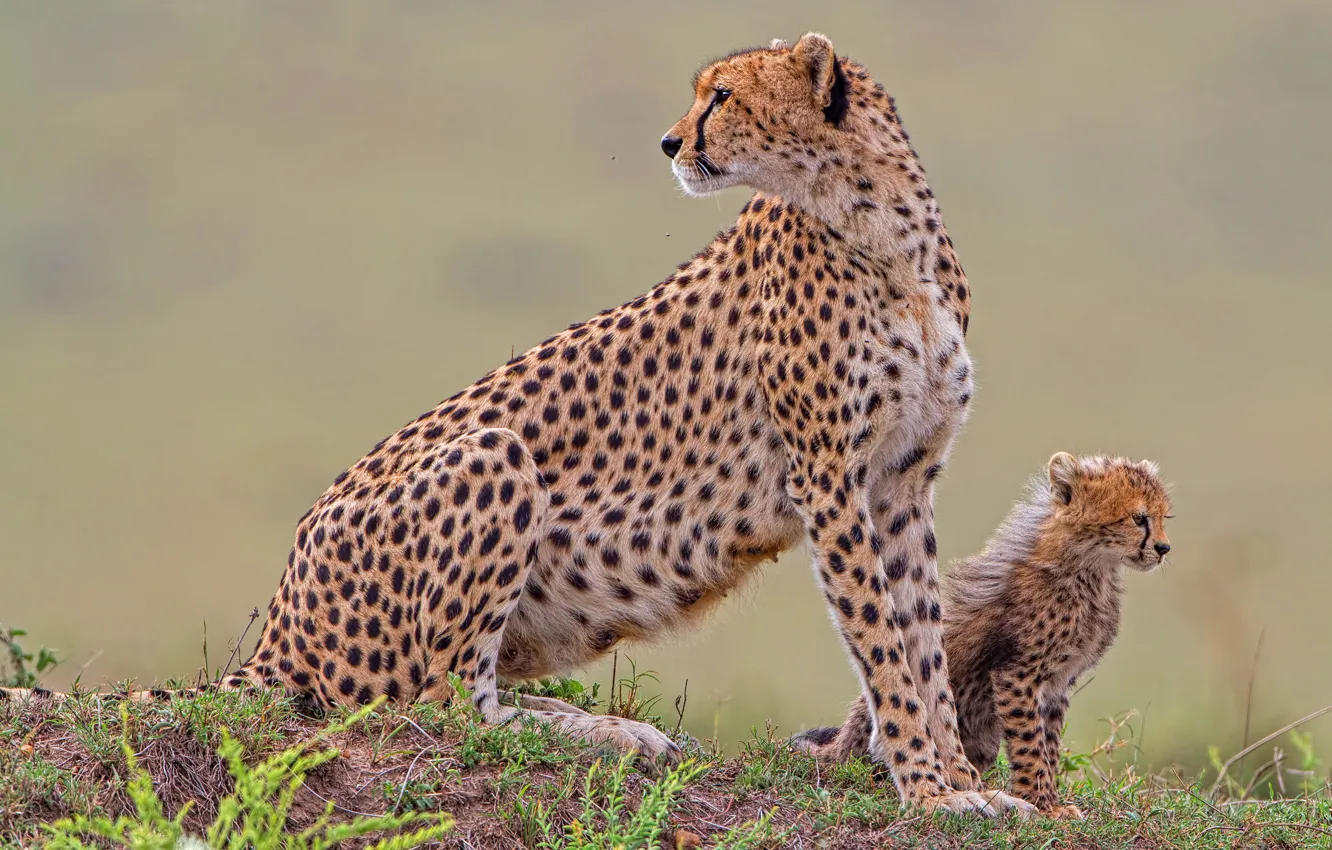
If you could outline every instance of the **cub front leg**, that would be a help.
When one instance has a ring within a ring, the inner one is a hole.
[[[999,671],[994,674],[997,713],[1003,728],[1003,734],[1012,775],[1013,793],[1035,805],[1040,812],[1049,813],[1059,806],[1056,790],[1060,728],[1051,724],[1044,707],[1058,702],[1048,700],[1044,695],[1039,672],[1018,669]],[[1062,725],[1063,711],[1059,708],[1057,715]]]
[[[1044,733],[1042,739],[1042,760],[1049,768],[1052,784],[1056,784],[1062,749],[1062,733],[1069,704],[1068,689],[1047,685],[1043,691],[1038,708]],[[1064,804],[1043,812],[1053,818],[1080,820],[1084,818],[1083,813],[1073,804]],[[1070,690],[1074,682],[1070,681],[1068,687]]]

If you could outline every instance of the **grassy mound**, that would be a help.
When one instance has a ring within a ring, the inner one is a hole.
[[[375,847],[396,850],[416,847],[635,850],[639,848],[1134,848],[1332,848],[1332,792],[1296,722],[1224,762],[1214,753],[1212,780],[1140,776],[1119,757],[1131,746],[1129,716],[1111,724],[1110,736],[1092,751],[1063,757],[1063,794],[1089,816],[1081,823],[919,814],[901,809],[887,774],[863,760],[830,766],[794,752],[770,729],[753,733],[733,759],[673,729],[688,758],[668,771],[572,742],[547,729],[485,726],[463,698],[446,705],[375,706],[313,717],[297,701],[271,692],[202,693],[154,702],[119,701],[88,693],[63,700],[0,701],[0,847],[277,848]],[[642,696],[651,675],[634,673],[617,683],[602,709],[672,731],[651,713],[659,700]],[[9,671],[0,684],[30,686],[56,661],[48,652],[26,653],[16,640],[23,632],[0,631]],[[529,690],[597,710],[597,689],[564,680],[538,684]],[[1274,758],[1241,777],[1242,756],[1289,731],[1297,759],[1274,749]],[[996,788],[1007,779],[1002,761],[988,781]]]
[[[223,847],[251,821],[269,844],[247,839],[244,846],[365,846],[381,839],[368,833],[379,827],[398,837],[392,846],[586,848],[729,847],[972,847],[1277,848],[1332,847],[1332,799],[1320,789],[1291,800],[1228,799],[1246,790],[1236,782],[1210,786],[1137,777],[1130,768],[1108,768],[1113,742],[1095,752],[1066,758],[1066,795],[1089,815],[1084,822],[993,820],[943,815],[923,817],[902,812],[888,778],[862,761],[829,767],[792,751],[770,733],[753,735],[734,759],[689,741],[685,764],[664,772],[569,742],[546,730],[484,727],[461,700],[449,706],[369,707],[356,713],[322,718],[307,717],[292,700],[265,693],[217,693],[154,703],[120,703],[85,695],[62,703],[0,704],[0,846],[66,845],[81,825],[85,842],[170,848],[180,835],[193,835]]]

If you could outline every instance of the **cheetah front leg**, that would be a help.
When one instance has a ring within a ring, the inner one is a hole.
[[[939,751],[927,724],[928,716],[907,660],[903,633],[896,616],[898,609],[880,562],[881,541],[871,522],[868,492],[852,485],[859,477],[847,470],[810,465],[790,472],[787,487],[802,514],[816,553],[816,570],[834,620],[861,679],[868,715],[873,717],[870,730],[870,749],[875,758],[889,767],[902,800],[927,810],[978,811],[993,815],[1009,809],[1030,807],[1002,793],[984,794],[951,786]]]
[[[913,464],[892,477],[876,496],[872,514],[880,545],[883,574],[894,601],[893,617],[902,634],[908,670],[914,673],[925,711],[927,727],[944,760],[947,782],[957,790],[980,790],[980,773],[967,757],[958,732],[958,719],[944,652],[935,537],[933,529],[932,484],[936,469],[934,458],[942,456],[942,449],[936,447],[915,453]],[[871,731],[868,710],[862,698],[853,705],[841,727],[810,730],[792,739],[793,745],[826,760],[841,760],[867,754]]]
[[[933,484],[948,441],[941,436],[913,456],[916,461],[888,477],[876,496],[873,513],[876,528],[883,541],[884,572],[897,605],[894,617],[903,634],[908,664],[915,676],[926,708],[927,725],[941,753],[950,784],[961,791],[981,789],[980,773],[967,757],[960,737],[956,701],[952,689],[944,650],[943,629],[933,505]]]

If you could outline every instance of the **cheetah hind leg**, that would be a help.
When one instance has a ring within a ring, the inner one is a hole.
[[[611,716],[596,715],[558,699],[518,693],[501,689],[497,694],[499,703],[488,711],[483,701],[477,704],[487,721],[497,725],[505,723],[551,725],[560,733],[607,749],[624,753],[637,753],[649,767],[678,764],[682,757],[682,751],[674,741],[651,725]]]
[[[460,437],[441,448],[445,467],[451,471],[451,509],[471,524],[481,542],[458,558],[457,569],[443,570],[437,575],[446,585],[427,584],[421,596],[432,601],[428,615],[433,621],[419,624],[434,648],[427,666],[426,685],[418,698],[422,701],[449,701],[454,695],[449,673],[457,674],[483,718],[490,724],[535,723],[552,727],[569,737],[627,753],[638,753],[648,764],[677,763],[682,757],[681,748],[664,733],[648,724],[611,716],[592,715],[558,700],[522,695],[519,706],[501,705],[496,668],[505,623],[519,602],[542,537],[549,496],[532,455],[516,434],[506,429],[487,429]],[[447,575],[470,577],[460,584],[448,583]]]

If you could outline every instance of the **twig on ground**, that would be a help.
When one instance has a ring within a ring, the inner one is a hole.
[[[406,790],[411,779],[412,772],[418,762],[424,755],[426,751],[421,749],[408,767],[407,772],[403,780],[399,795],[395,801],[391,814],[396,815]]]
[[[1332,705],[1328,705],[1309,714],[1267,735],[1230,757],[1222,766],[1217,777],[1208,793],[1208,797],[1214,797],[1221,784],[1227,775],[1230,767],[1253,751],[1286,733],[1308,722],[1332,711]]]
[[[1270,823],[1262,824],[1262,828],[1283,827],[1308,830],[1320,833],[1327,836],[1332,837],[1332,830],[1326,829],[1312,825],[1295,822],[1274,822]]]
[[[210,667],[208,655],[207,628],[207,623],[205,618],[202,622],[202,643],[203,665],[196,678],[196,687],[200,687],[205,683]]]
[[[395,765],[384,769],[372,775],[364,782],[355,788],[350,796],[353,798],[364,791],[373,783],[387,774],[403,769],[404,765]]]
[[[1252,662],[1246,700],[1245,717],[1241,749],[1248,748],[1251,721],[1254,690],[1258,668],[1258,663],[1265,635],[1265,625],[1261,628],[1256,644]]]
[[[1235,831],[1244,832],[1246,828],[1237,826],[1223,825],[1214,825],[1201,831],[1198,836],[1199,839],[1211,832],[1219,830],[1226,831]]]
[[[308,792],[320,800],[327,804],[331,804],[336,809],[357,816],[373,818],[382,816],[358,811],[339,805],[334,801],[324,797],[310,788],[306,785],[302,784],[299,788]]]
[[[433,742],[436,740],[426,732],[423,728],[410,718],[402,715],[395,715],[396,718],[410,725],[418,732],[429,741]]]
[[[687,704],[688,681],[687,677],[684,681],[683,691],[682,695],[678,696],[675,701],[675,707],[677,711],[678,717],[677,723],[673,733],[674,736],[678,736],[681,732],[683,721],[683,717]]]
[[[88,659],[81,665],[74,677],[73,681],[76,686],[80,681],[82,676],[86,671],[103,653],[103,649],[98,649],[90,655]]]
[[[260,613],[257,606],[252,609],[249,620],[239,639],[238,639],[233,647],[230,655],[222,671],[221,676],[226,676],[230,668],[230,666],[241,646],[250,628],[255,620],[259,617]]]

